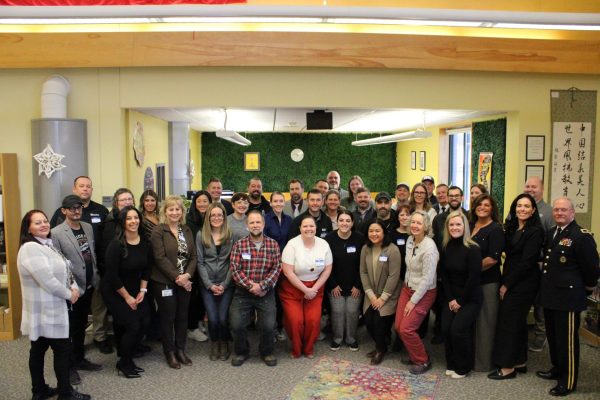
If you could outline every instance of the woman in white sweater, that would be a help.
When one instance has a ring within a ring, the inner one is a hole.
[[[436,271],[439,255],[435,242],[428,236],[431,230],[431,221],[426,211],[418,210],[411,215],[410,224],[410,236],[407,241],[405,261],[407,266],[404,284],[402,288],[396,312],[395,327],[407,350],[411,366],[409,371],[413,374],[422,374],[431,368],[431,362],[422,341],[417,332],[424,318],[435,301],[436,295]]]
[[[59,399],[91,399],[89,395],[79,393],[71,387],[69,380],[69,369],[71,350],[69,334],[68,302],[75,303],[79,297],[80,292],[73,278],[68,260],[57,250],[53,247],[50,235],[50,225],[45,214],[39,210],[30,210],[22,219],[20,234],[20,247],[17,259],[23,301],[21,330],[24,335],[28,335],[31,342],[31,349],[29,355],[29,367],[31,376],[33,399],[45,399],[59,394]],[[46,384],[44,377],[44,357],[49,346],[54,352],[54,366],[57,382],[57,388],[52,388]]]

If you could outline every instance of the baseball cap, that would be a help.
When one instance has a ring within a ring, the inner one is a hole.
[[[375,200],[375,202],[379,202],[381,200],[391,201],[391,196],[386,192],[380,192],[376,195]]]
[[[433,183],[435,183],[434,178],[432,176],[428,175],[425,176],[424,175],[421,181],[421,182],[430,181]]]
[[[396,185],[396,190],[397,190],[401,187],[403,187],[410,192],[410,188],[408,184],[409,183],[402,182],[400,183],[398,183],[397,187]]]
[[[65,197],[62,202],[62,208],[70,208],[77,205],[83,205],[83,202],[79,196],[72,194]]]

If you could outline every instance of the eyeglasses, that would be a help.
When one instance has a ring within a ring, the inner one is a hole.
[[[82,205],[77,205],[79,206],[73,206],[68,208],[68,209],[70,212],[74,212],[81,211],[83,207]]]

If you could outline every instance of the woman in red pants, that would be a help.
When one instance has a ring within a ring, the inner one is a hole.
[[[292,349],[291,357],[298,358],[303,354],[308,358],[313,358],[313,347],[319,335],[322,303],[325,284],[331,272],[332,264],[332,255],[329,245],[325,240],[315,236],[316,230],[316,221],[307,213],[300,221],[300,234],[288,242],[282,254],[282,269],[285,277],[280,284],[279,294],[284,314],[284,326],[291,341]]]

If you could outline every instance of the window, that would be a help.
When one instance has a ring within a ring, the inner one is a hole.
[[[469,193],[471,184],[471,127],[448,130],[446,132],[449,138],[449,175],[448,177],[449,185],[454,185],[463,189],[464,193],[464,208],[467,209],[470,202]]]

